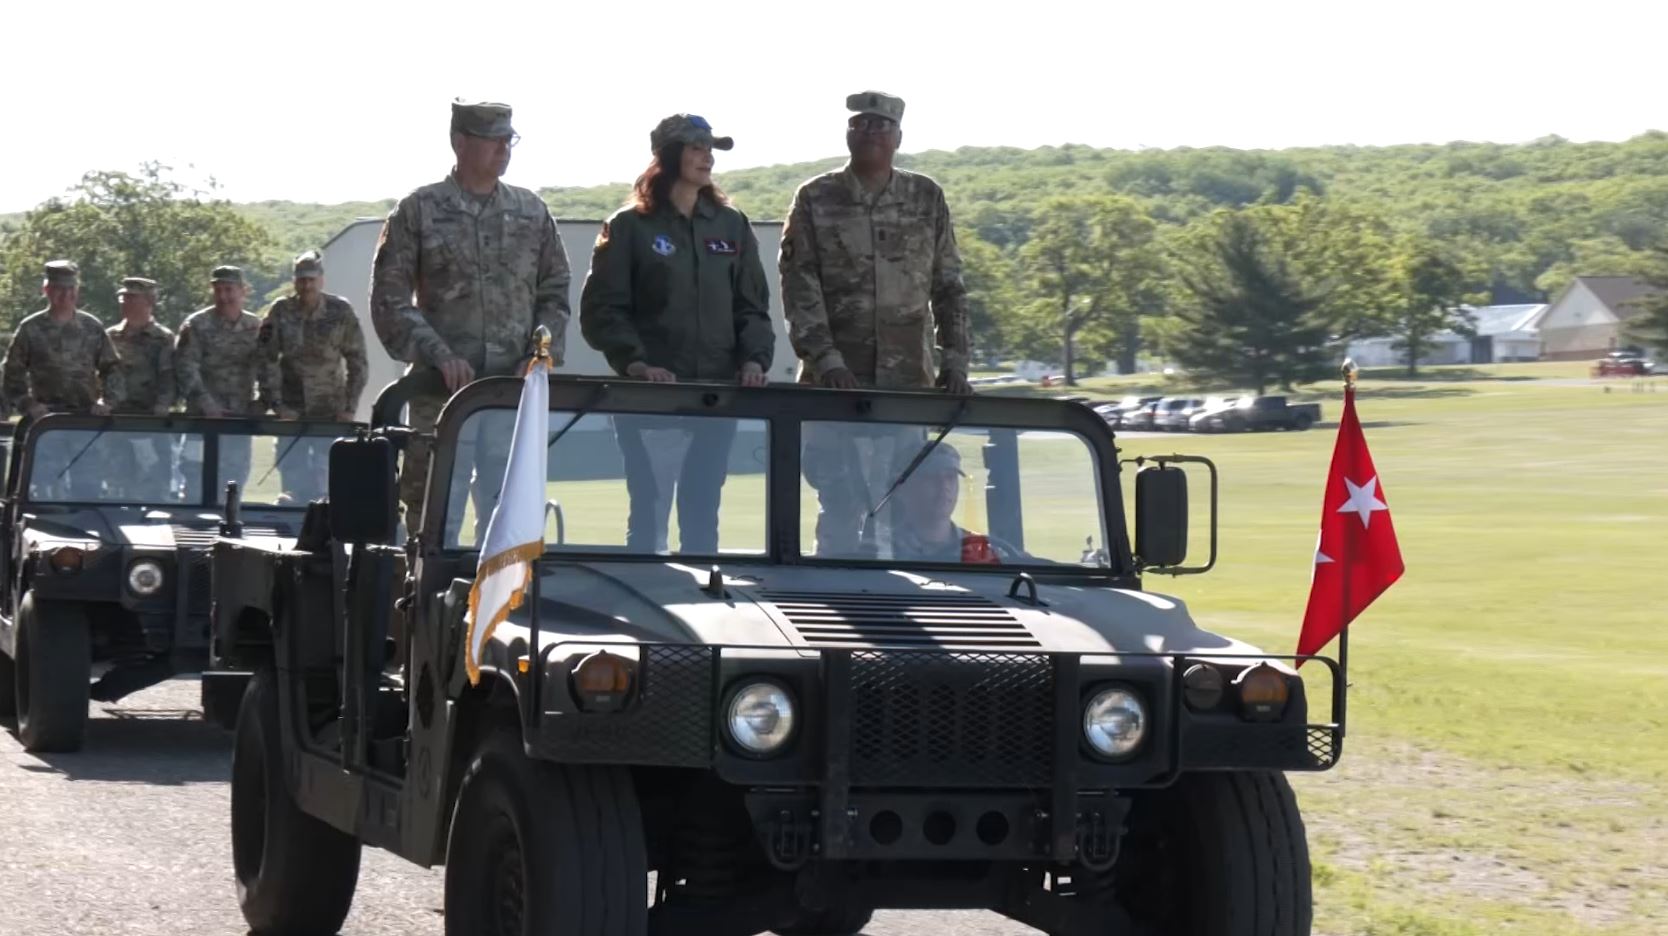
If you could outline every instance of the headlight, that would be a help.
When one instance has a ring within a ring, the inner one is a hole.
[[[140,596],[151,596],[162,588],[165,578],[162,566],[154,560],[143,559],[133,563],[129,568],[127,578],[128,586],[133,593]]]
[[[1085,707],[1083,719],[1084,735],[1091,748],[1105,757],[1120,757],[1130,754],[1140,745],[1147,729],[1147,719],[1144,704],[1134,692],[1122,688],[1108,688],[1096,694]]]
[[[771,754],[781,748],[791,736],[795,720],[795,712],[792,698],[784,688],[774,683],[756,682],[747,685],[733,695],[727,711],[727,723],[730,736],[746,752],[758,755]]]

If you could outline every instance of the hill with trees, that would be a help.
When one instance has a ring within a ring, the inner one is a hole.
[[[1205,360],[1221,358],[1219,329],[1258,329],[1238,311],[1250,306],[1278,316],[1284,336],[1322,336],[1329,344],[1356,335],[1394,335],[1416,347],[1436,330],[1467,325],[1460,302],[1544,302],[1578,274],[1646,273],[1668,237],[1668,133],[1653,131],[1624,142],[1579,143],[1553,137],[1518,145],[1467,143],[1249,150],[1214,148],[1128,151],[1069,145],[1035,149],[971,148],[900,155],[900,166],[934,176],[944,187],[956,221],[981,357],[1022,356],[1094,369],[1114,362],[1127,369],[1143,354],[1185,357],[1190,340]],[[269,202],[226,206],[265,235],[252,245],[258,281],[280,289],[290,255],[323,242],[355,218],[384,215],[391,199],[334,205]],[[721,173],[719,185],[755,220],[781,220],[799,183],[844,161],[830,159]],[[39,210],[0,221],[0,316],[14,322],[37,293],[24,269],[43,242],[26,235]],[[627,185],[541,189],[558,218],[601,218],[624,202]],[[1273,360],[1312,361],[1315,348],[1285,348]]]

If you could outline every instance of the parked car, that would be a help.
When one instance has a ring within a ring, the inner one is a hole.
[[[1163,397],[1155,395],[1151,396],[1127,395],[1118,401],[1099,405],[1095,409],[1111,428],[1119,428],[1125,415],[1133,412],[1149,404],[1159,401]]]
[[[1653,372],[1654,363],[1644,358],[1642,353],[1635,349],[1613,351],[1597,361],[1591,369],[1591,376],[1596,377],[1627,376],[1644,376]]]
[[[1185,431],[1187,427],[1187,420],[1191,410],[1204,404],[1204,399],[1197,397],[1166,397],[1157,404],[1153,421],[1153,428],[1165,431]]]
[[[1230,406],[1204,412],[1195,417],[1193,428],[1198,431],[1239,431],[1275,429],[1279,428],[1305,430],[1321,419],[1321,409],[1318,403],[1291,404],[1284,395],[1242,396]]]
[[[1232,396],[1214,396],[1208,398],[1199,406],[1185,410],[1188,431],[1207,431],[1210,427],[1205,425],[1207,418],[1215,414],[1233,408],[1240,398]]]
[[[1163,398],[1159,398],[1143,404],[1131,410],[1125,411],[1120,414],[1118,428],[1128,431],[1152,431],[1155,427],[1154,422]]]

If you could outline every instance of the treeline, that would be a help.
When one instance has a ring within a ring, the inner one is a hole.
[[[1218,148],[1130,152],[1069,146],[1036,149],[966,148],[901,156],[900,163],[943,183],[955,217],[974,309],[976,350],[985,360],[1024,358],[1067,364],[1078,374],[1155,354],[1217,373],[1232,360],[1257,362],[1235,378],[1284,382],[1332,358],[1324,345],[1358,335],[1395,335],[1415,349],[1436,330],[1467,325],[1457,304],[1545,301],[1577,274],[1660,273],[1651,252],[1668,235],[1668,133],[1651,132],[1622,143],[1575,143],[1553,137],[1523,145],[1455,144],[1242,151]],[[322,243],[356,217],[383,215],[392,200],[325,206],[278,202],[235,205],[173,185],[163,167],[147,166],[139,175],[94,172],[70,198],[51,200],[0,230],[0,316],[8,326],[38,305],[39,262],[49,255],[75,256],[83,266],[88,306],[112,310],[115,279],[143,267],[164,283],[161,318],[170,323],[207,301],[201,271],[226,260],[246,266],[263,300],[283,288],[291,255]],[[781,219],[798,184],[842,159],[723,173],[719,183],[756,220]],[[560,218],[601,218],[623,203],[623,185],[541,190]]]

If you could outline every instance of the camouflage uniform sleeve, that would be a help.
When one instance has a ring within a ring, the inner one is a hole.
[[[35,403],[29,389],[28,370],[31,360],[31,342],[29,336],[29,329],[20,325],[12,337],[4,362],[0,367],[5,397],[9,404],[19,413],[25,413]]]
[[[628,212],[620,212],[604,223],[593,249],[590,270],[582,286],[579,317],[582,336],[588,345],[602,353],[616,373],[624,374],[628,366],[637,361],[646,361],[646,352],[632,315],[632,219]]]
[[[941,353],[941,370],[967,374],[970,354],[969,317],[967,293],[961,273],[961,263],[951,217],[942,189],[936,191],[936,241],[932,274],[932,312],[935,320],[938,343]]]
[[[387,353],[395,360],[437,365],[457,357],[414,305],[421,243],[416,215],[419,199],[409,196],[396,205],[385,221],[373,259],[371,313],[374,328]]]
[[[157,405],[167,409],[172,409],[177,400],[177,377],[174,360],[173,336],[169,336],[169,340],[161,341],[157,359],[157,378],[156,399]]]
[[[260,405],[275,411],[285,405],[282,395],[283,386],[280,356],[280,344],[277,334],[277,315],[283,300],[272,303],[262,318],[256,343],[255,358]]]
[[[563,364],[566,331],[571,315],[569,292],[571,281],[570,264],[553,215],[546,208],[543,213],[544,232],[540,239],[540,248],[534,309],[534,323],[544,325],[552,335],[550,351],[553,365]]]
[[[815,232],[810,209],[806,201],[806,189],[802,186],[796,195],[783,231],[778,267],[783,305],[791,343],[798,357],[806,363],[815,378],[831,370],[846,367],[843,357],[835,346],[823,294]]]
[[[188,320],[182,324],[175,341],[175,363],[179,395],[183,402],[200,406],[209,397],[201,376],[201,344],[194,339],[192,323]]]
[[[345,318],[342,352],[346,370],[346,382],[343,406],[343,412],[356,412],[368,381],[368,362],[366,345],[361,324],[350,303],[343,302],[342,306]]]
[[[759,245],[749,219],[742,213],[742,250],[733,290],[733,310],[737,342],[738,367],[750,361],[757,363],[765,372],[769,371],[773,361],[775,346],[775,335],[770,318],[768,289],[759,253]]]
[[[113,406],[126,397],[126,380],[119,353],[111,336],[95,323],[87,326],[99,335],[100,340],[99,347],[95,360],[95,368],[100,378],[101,390],[101,402]]]

